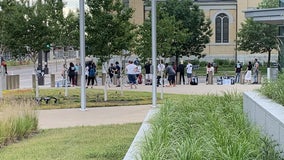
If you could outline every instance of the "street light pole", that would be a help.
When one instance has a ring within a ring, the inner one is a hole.
[[[151,6],[152,14],[152,62],[153,72],[152,89],[152,107],[156,107],[157,99],[156,95],[157,93],[157,81],[156,79],[157,75],[156,71],[157,65],[156,58],[157,52],[156,39],[156,0],[152,0],[152,8]]]
[[[85,79],[85,45],[85,13],[84,4],[84,0],[80,0],[80,55],[81,73],[82,73],[81,76],[81,109],[79,110],[84,111],[86,110],[86,96]]]

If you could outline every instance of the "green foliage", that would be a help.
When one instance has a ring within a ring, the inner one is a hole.
[[[263,1],[259,4],[259,8],[277,8],[279,5],[279,0],[261,0]]]
[[[152,100],[151,94],[144,92],[124,91],[123,95],[120,94],[120,91],[114,91],[108,90],[108,101],[104,102],[104,91],[96,89],[86,89],[86,101],[87,99],[86,106],[88,108],[93,107],[116,106],[133,105],[137,105],[150,104]],[[72,108],[80,108],[80,88],[72,88],[68,89],[68,97],[64,96],[65,88],[58,88],[54,89],[41,89],[40,92],[41,97],[52,96],[58,98],[56,105],[52,99],[47,105],[43,100],[40,104],[40,109],[49,109]],[[30,88],[25,90],[10,90],[5,92],[3,96],[7,99],[20,99],[29,100],[34,98],[34,94]],[[160,99],[157,100],[160,102]],[[167,97],[168,95],[164,95]]]
[[[222,96],[207,95],[205,96],[192,96],[184,98],[178,97],[168,99],[161,108],[159,113],[151,121],[151,132],[147,134],[144,142],[141,147],[142,149],[141,159],[182,159],[186,160],[191,159],[261,159],[260,157],[267,159],[280,159],[280,153],[276,152],[271,141],[264,141],[258,130],[251,126],[242,111],[242,97],[237,94],[230,93]]]
[[[238,46],[237,50],[247,51],[251,53],[251,54],[256,53],[262,53],[267,52],[268,54],[268,67],[270,67],[270,63],[271,53],[272,50],[278,50],[279,42],[278,37],[277,39],[278,31],[278,27],[275,25],[266,24],[258,22],[256,22],[251,19],[247,19],[244,24],[243,22],[241,25],[241,29],[237,34],[238,37],[237,42]],[[261,8],[267,8],[276,7],[276,0],[271,1],[269,0],[263,0],[261,4],[260,5]]]
[[[103,62],[111,58],[112,55],[122,55],[122,50],[131,50],[134,36],[133,30],[136,29],[134,25],[130,23],[130,19],[133,13],[133,10],[129,8],[125,8],[119,0],[111,1],[113,0],[100,0],[92,1],[88,0],[87,4],[89,8],[89,12],[86,15],[86,35],[87,54],[94,55],[99,58]]]
[[[50,48],[46,47],[47,44],[59,46],[78,46],[79,42],[78,38],[79,34],[78,30],[79,30],[78,16],[75,21],[70,21],[70,13],[65,20],[63,13],[63,9],[64,5],[63,1],[51,0],[44,0],[46,1],[37,0],[32,3],[25,1],[8,0],[4,0],[0,2],[1,10],[0,14],[1,22],[0,20],[1,34],[1,52],[10,52],[15,56],[29,53],[34,63],[37,59],[37,53],[43,51],[49,52]]]
[[[203,11],[196,5],[190,0],[183,0],[179,1],[173,0],[167,0],[167,1],[158,3],[157,10],[157,48],[158,56],[168,57],[186,55],[186,56],[193,55],[197,56],[198,58],[202,57],[201,53],[204,49],[206,43],[209,43],[212,32],[210,25],[210,20],[206,20]],[[151,52],[151,26],[150,20],[146,20],[144,24],[139,28],[140,30],[138,33],[137,44],[138,46],[136,51],[143,57],[149,57]]]
[[[267,81],[263,83],[262,84],[260,92],[269,98],[281,104],[282,105],[284,105],[284,75],[282,72],[278,77],[278,79],[273,81]]]
[[[213,62],[217,64],[219,66],[224,66],[222,65],[230,66],[234,67],[235,63],[234,60],[224,59],[214,59]]]
[[[64,160],[114,160],[123,159],[123,158],[135,136],[141,124],[135,124],[113,125],[90,127],[86,127],[86,126],[62,129],[56,129],[42,130],[36,135],[26,140],[8,146],[0,150],[0,159],[11,160],[15,159],[28,160],[36,159],[45,160],[57,159]]]
[[[14,100],[14,102],[9,101],[5,100],[3,100],[2,99],[0,108],[2,115],[1,113],[0,122],[0,148],[2,146],[21,139],[28,136],[37,130],[38,120],[33,108],[36,105],[30,101]]]

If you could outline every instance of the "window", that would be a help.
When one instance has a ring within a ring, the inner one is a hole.
[[[124,7],[129,8],[129,0],[123,0],[123,3]]]
[[[284,0],[279,0],[279,7],[284,7]]]
[[[219,14],[218,14],[215,20],[215,33],[216,31],[215,38],[215,42],[218,43],[229,43],[229,19],[227,15],[223,13]]]

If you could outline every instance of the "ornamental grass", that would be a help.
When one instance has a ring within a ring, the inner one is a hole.
[[[242,99],[241,95],[233,94],[225,94],[222,96],[209,95],[203,96],[190,96],[183,98],[168,99],[161,108],[159,113],[151,120],[151,130],[146,136],[141,148],[141,154],[136,158],[141,159],[147,159],[152,160],[157,159],[201,160],[202,159],[210,159],[229,160],[252,159],[275,160],[280,159],[280,152],[274,150],[276,144],[266,137],[263,137],[258,130],[249,123],[242,111]]]
[[[3,146],[29,136],[37,130],[38,123],[38,119],[36,114],[34,110],[35,104],[33,101],[29,100],[22,101],[20,100],[7,99],[3,100],[2,98],[0,105],[0,148]]]

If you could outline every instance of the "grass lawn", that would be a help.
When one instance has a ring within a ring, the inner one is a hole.
[[[101,89],[90,89],[86,91],[86,108],[96,107],[119,106],[140,105],[151,104],[152,96],[151,92],[143,92],[127,91],[123,91],[123,95],[120,94],[120,91],[114,91],[108,90],[108,99],[105,103],[104,98],[104,91]],[[47,105],[44,101],[40,104],[38,109],[53,109],[74,108],[78,108],[80,105],[80,92],[81,92],[80,88],[68,88],[68,95],[69,96],[65,97],[65,88],[53,88],[49,89],[40,89],[40,97],[52,96],[57,98],[59,100],[55,105],[53,99]],[[34,91],[31,89],[25,89],[23,90],[6,90],[3,94],[6,99],[9,98],[14,100],[21,99],[34,99],[35,95]],[[158,97],[158,103],[162,102]],[[167,97],[167,94],[164,95]]]
[[[123,159],[139,128],[141,124],[137,123],[133,124],[117,125],[113,125],[90,127],[76,127],[72,128],[60,129],[40,130],[39,134],[24,140],[18,143],[12,144],[4,148],[0,149],[0,159],[3,160],[56,160],[90,160],[88,159],[97,160],[114,160]]]

